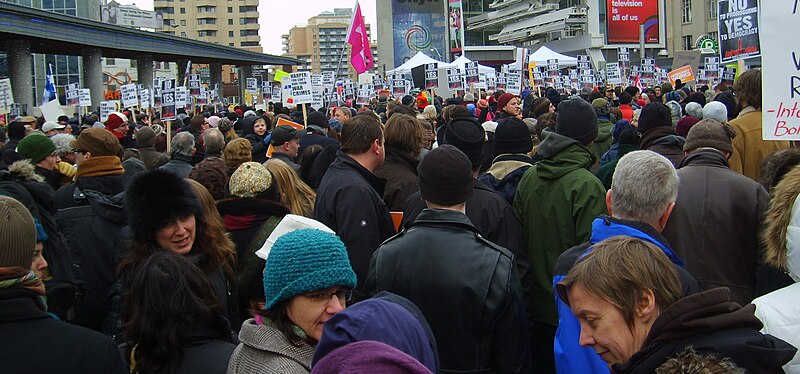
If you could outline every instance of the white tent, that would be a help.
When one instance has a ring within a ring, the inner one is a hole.
[[[462,72],[465,71],[465,64],[473,61],[462,55],[455,60],[451,64],[459,68]],[[493,74],[497,72],[494,68],[478,64],[479,73],[488,74]]]
[[[407,61],[401,65],[390,71],[387,71],[387,74],[393,73],[410,72],[414,68],[425,64],[436,63],[442,66],[443,62],[440,62],[424,54],[424,53],[420,51]]]
[[[535,62],[537,66],[547,66],[547,60],[554,59],[558,59],[560,69],[561,68],[576,66],[577,64],[577,58],[561,54],[554,51],[545,46],[542,46],[535,52],[529,56],[529,62]]]

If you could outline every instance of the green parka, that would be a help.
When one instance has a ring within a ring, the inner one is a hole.
[[[535,321],[557,326],[557,316],[552,284],[554,264],[562,252],[589,239],[592,221],[601,214],[607,214],[605,202],[605,189],[601,183],[587,168],[595,162],[592,153],[587,147],[572,139],[556,133],[550,133],[538,148],[537,155],[544,158],[528,169],[523,176],[518,186],[513,205],[515,212],[522,222],[531,264],[530,287],[532,298],[529,308]]]

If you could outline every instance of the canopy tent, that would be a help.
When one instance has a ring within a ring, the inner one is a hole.
[[[452,62],[451,65],[458,67],[460,71],[465,71],[465,64],[473,61],[462,55]],[[479,73],[487,74],[491,75],[496,73],[496,70],[494,68],[478,64]]]
[[[577,58],[561,54],[554,51],[545,46],[542,46],[535,52],[529,56],[529,62],[535,62],[537,66],[547,66],[547,60],[553,59],[557,59],[559,63],[559,68],[564,68],[578,65],[577,64]]]
[[[391,73],[410,72],[414,68],[426,64],[437,63],[439,67],[443,64],[447,65],[447,64],[436,60],[424,54],[424,53],[420,51],[407,61],[401,65],[392,70],[388,71],[387,70],[387,74]]]

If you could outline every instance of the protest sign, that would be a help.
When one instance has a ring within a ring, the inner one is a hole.
[[[618,85],[622,85],[622,77],[620,69],[619,63],[607,63],[605,73],[606,71],[606,82],[610,84]]]
[[[250,95],[256,95],[258,91],[258,82],[257,78],[246,78],[246,93]]]
[[[143,89],[139,90],[139,97],[140,105],[141,109],[146,109],[150,108],[150,102],[151,98],[149,89]]]
[[[497,73],[497,75],[496,86],[497,90],[505,90],[507,86],[507,71],[505,72],[501,72]]]
[[[161,120],[174,120],[176,115],[176,79],[167,79],[162,81],[161,94]]]
[[[280,102],[282,101],[281,96],[281,86],[279,85],[274,85],[276,86],[272,86],[272,100],[275,102]]]
[[[79,105],[81,106],[88,107],[92,106],[91,96],[90,89],[80,89],[79,92]]]
[[[136,85],[134,84],[127,84],[120,87],[122,106],[128,108],[138,106],[138,99]]]
[[[720,68],[719,61],[719,57],[706,57],[704,60],[704,64],[705,78],[709,80],[714,80],[719,77],[719,72]]]
[[[79,106],[79,91],[80,87],[79,83],[72,83],[65,86],[66,105],[71,106]]]
[[[313,103],[313,87],[311,79],[311,74],[308,72],[298,72],[290,74],[291,90],[291,95],[295,104]]]
[[[46,121],[51,121],[56,122],[59,116],[65,115],[61,109],[61,106],[57,98],[44,104],[39,107],[41,111],[42,115]]]
[[[726,84],[727,85],[732,87],[733,84],[735,80],[737,73],[737,68],[735,67],[730,66],[726,66],[722,68],[722,73],[721,82]]]
[[[692,70],[692,66],[686,65],[673,70],[668,73],[668,77],[671,84],[675,85],[677,79],[681,80],[682,83],[685,83],[696,80]]]
[[[794,51],[800,51],[800,38],[791,37],[795,31],[796,22],[800,19],[800,8],[795,0],[770,0],[761,4],[762,19],[761,42],[763,53],[761,57],[762,67],[761,73],[762,83],[762,138],[766,140],[800,140],[800,54]]]
[[[459,90],[463,89],[462,78],[459,69],[455,68],[448,68],[447,71],[448,85],[450,90]]]
[[[276,126],[280,126],[285,125],[290,126],[296,129],[297,130],[304,130],[305,128],[303,125],[289,120],[284,119],[279,117],[276,123]]]
[[[180,86],[175,88],[175,102],[176,108],[186,108],[189,103],[188,92],[188,88],[184,86]]]
[[[104,102],[100,102],[100,122],[106,122],[108,118],[109,115],[116,110],[116,103],[112,101],[102,101]]]
[[[468,84],[473,84],[479,82],[478,63],[477,61],[473,61],[465,63],[466,79]]]
[[[758,0],[718,0],[718,23],[720,43],[719,47],[722,64],[742,59],[761,56],[761,49],[759,39]],[[780,36],[784,38],[790,34]],[[770,5],[774,4],[771,0]]]
[[[264,81],[263,83],[262,81],[262,97],[265,103],[271,101],[272,99],[272,87],[269,85],[272,84],[268,81]]]
[[[425,64],[425,73],[426,89],[431,89],[439,87],[438,80],[438,68],[436,63],[432,63],[430,64]]]
[[[372,89],[371,85],[367,84],[360,84],[358,92],[358,98],[356,102],[357,105],[369,105],[371,94],[372,96]]]
[[[335,84],[335,75],[333,71],[323,71],[322,74],[322,86],[325,88],[333,88]]]
[[[558,59],[551,59],[547,60],[547,66],[548,72],[547,76],[552,79],[560,75],[560,71],[558,61]]]
[[[198,97],[201,95],[200,90],[201,85],[200,80],[200,75],[198,74],[190,74],[188,84],[189,82],[189,96],[194,97]]]
[[[522,82],[522,76],[520,72],[509,72],[507,76],[507,86],[505,91],[514,95],[520,95]]]
[[[281,78],[281,96],[283,105],[287,107],[294,105],[294,100],[292,96],[291,81],[291,76],[287,74]]]

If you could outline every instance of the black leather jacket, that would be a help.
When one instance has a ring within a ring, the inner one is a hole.
[[[513,253],[483,238],[465,215],[455,211],[425,208],[410,227],[382,244],[372,257],[366,287],[369,292],[389,291],[411,300],[422,312],[433,330],[439,349],[442,373],[514,373],[530,371],[530,362],[526,321],[520,284],[513,269]]]

